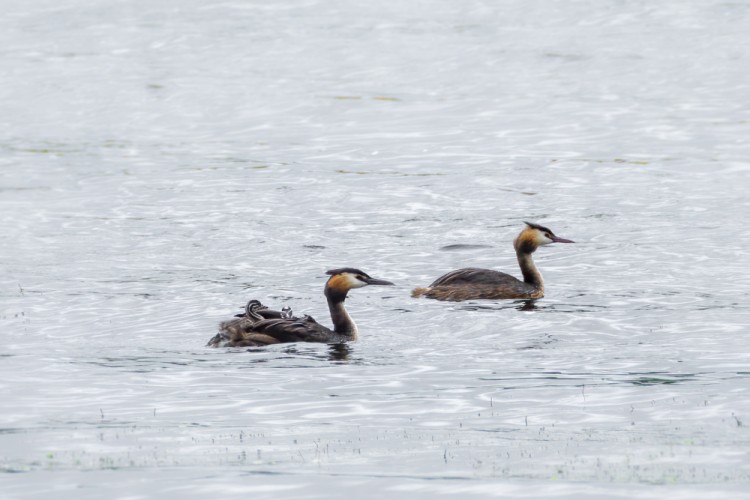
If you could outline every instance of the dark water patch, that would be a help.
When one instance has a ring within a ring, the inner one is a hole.
[[[0,434],[12,434],[28,432],[28,428],[0,428]]]
[[[0,472],[4,473],[13,474],[26,473],[31,471],[31,469],[29,468],[23,468],[14,466],[6,465],[2,464],[4,465],[0,465]]]
[[[126,372],[141,373],[147,373],[164,370],[182,368],[200,363],[213,362],[209,359],[203,359],[191,358],[183,360],[175,360],[167,356],[161,357],[137,356],[122,356],[120,357],[105,357],[100,359],[90,360],[73,359],[66,361],[72,365],[91,365],[106,368],[116,368]]]
[[[440,246],[440,250],[447,251],[452,251],[471,250],[492,248],[492,245],[478,244],[452,244],[441,247]]]
[[[639,378],[629,381],[635,385],[645,386],[654,385],[667,385],[677,383],[680,381],[676,379],[667,379],[652,377],[639,377]]]
[[[282,295],[272,294],[268,294],[269,299],[273,301],[285,302],[292,301],[303,301],[305,300],[310,301],[310,298],[305,298],[297,296]]]
[[[549,334],[547,334],[542,337],[544,338],[534,340],[534,342],[528,345],[519,347],[516,349],[521,350],[531,350],[546,349],[560,340],[556,338]]]
[[[611,308],[611,306],[596,304],[572,304],[560,303],[548,304],[537,301],[532,309],[541,312],[584,313],[599,312]]]
[[[601,386],[613,384],[620,385],[624,384],[640,386],[667,385],[700,381],[702,374],[705,381],[715,378],[713,374],[674,373],[656,372],[631,372],[625,373],[594,371],[586,372],[541,371],[538,373],[510,374],[506,376],[489,377],[485,376],[479,378],[479,380],[493,381],[526,380],[530,381],[539,380],[574,381],[588,380],[584,386]],[[504,389],[517,389],[529,386],[522,385],[502,387]],[[546,344],[552,344],[558,340],[550,339]],[[527,350],[530,348],[525,346],[519,350]],[[540,346],[546,343],[542,341]]]
[[[629,383],[640,386],[663,385],[668,385],[691,381],[696,379],[697,374],[674,374],[660,373],[654,372],[656,373],[638,374],[629,374],[632,375],[641,375],[633,379],[628,380]]]
[[[607,213],[596,213],[598,214],[594,214],[583,216],[586,218],[596,219],[601,220],[607,220],[612,219],[617,217],[617,214]]]
[[[535,192],[527,191],[522,191],[514,189],[504,188],[497,188],[498,190],[503,191],[516,193],[528,196],[535,196],[539,193]]]

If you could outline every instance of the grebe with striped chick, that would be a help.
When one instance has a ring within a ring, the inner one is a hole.
[[[289,308],[285,308],[280,311],[272,311],[256,300],[251,300],[246,307],[246,312],[235,319],[223,322],[219,325],[219,331],[206,345],[214,347],[231,347],[264,346],[273,344],[297,342],[339,343],[356,340],[358,333],[357,327],[344,307],[344,302],[350,290],[370,285],[395,285],[389,281],[373,278],[356,268],[340,268],[327,271],[330,276],[326,283],[324,290],[334,328],[332,330],[320,324],[310,316],[295,317]]]

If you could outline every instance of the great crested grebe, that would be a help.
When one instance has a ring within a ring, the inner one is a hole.
[[[344,302],[350,290],[370,285],[394,285],[391,282],[373,278],[360,270],[352,268],[342,268],[326,271],[331,277],[327,280],[324,291],[327,300],[334,329],[332,330],[318,323],[311,316],[294,317],[288,307],[279,312],[270,310],[256,300],[251,300],[246,307],[246,312],[237,319],[226,321],[220,324],[220,331],[206,345],[214,347],[230,347],[263,346],[280,343],[303,342],[340,343],[357,339],[358,328],[345,309]]]
[[[423,296],[439,300],[456,301],[479,299],[536,299],[544,296],[544,285],[542,277],[532,260],[532,253],[540,246],[556,243],[574,243],[573,241],[555,236],[549,228],[533,223],[525,222],[526,226],[513,242],[523,277],[523,281],[505,273],[487,269],[467,268],[456,270],[441,276],[428,287],[413,289],[412,297]]]

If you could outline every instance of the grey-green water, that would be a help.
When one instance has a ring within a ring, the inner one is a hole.
[[[713,1],[359,2],[40,1],[4,3],[0,25],[0,332],[0,497],[173,497],[272,498],[488,496],[578,498],[741,497],[750,486],[750,277],[749,201],[750,3]],[[328,322],[322,289],[325,269],[353,265],[399,286],[354,290],[347,302],[362,339],[346,348],[304,344],[249,351],[204,348],[218,322],[235,313],[250,297]],[[491,267],[519,275],[510,242],[525,220],[541,222],[577,244],[543,248],[535,254],[548,294],[532,310],[514,302],[441,303],[409,298],[409,290],[459,266]]]

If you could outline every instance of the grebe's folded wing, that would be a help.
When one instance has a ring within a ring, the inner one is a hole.
[[[243,337],[247,340],[266,344],[279,343],[302,342],[321,342],[326,340],[326,334],[330,334],[330,330],[316,322],[311,316],[304,316],[300,318],[285,319],[287,318],[266,319],[255,323],[247,330],[243,333]]]
[[[440,286],[482,285],[501,285],[520,281],[509,274],[487,269],[475,268],[464,268],[447,273],[436,280],[429,286],[432,288]]]

